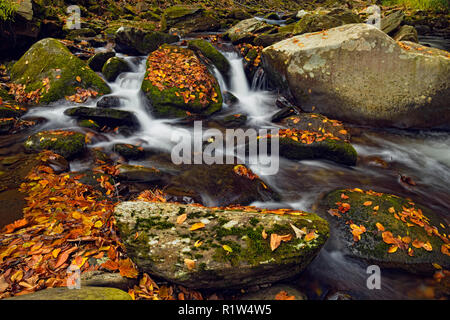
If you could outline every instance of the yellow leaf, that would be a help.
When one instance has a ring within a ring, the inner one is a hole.
[[[388,250],[388,253],[395,253],[397,251],[398,247],[399,246],[393,245],[395,246],[391,246]]]
[[[194,243],[194,247],[200,247],[203,243],[203,241],[199,240],[198,240]]]
[[[196,223],[191,226],[190,231],[192,231],[203,228],[205,227],[204,223],[199,222],[201,223]]]
[[[60,248],[56,248],[58,249],[54,249],[52,252],[52,256],[55,258],[57,258],[57,257],[59,254],[61,250]]]
[[[76,79],[77,82],[81,82],[81,77],[79,76],[77,76]]]
[[[233,251],[231,247],[227,245],[223,245],[223,249],[228,252],[232,253]]]
[[[97,228],[101,228],[103,224],[100,220],[99,220],[95,222],[94,227]]]

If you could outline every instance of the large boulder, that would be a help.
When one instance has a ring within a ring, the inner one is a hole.
[[[32,135],[24,142],[25,149],[30,152],[39,152],[43,150],[50,150],[62,156],[67,159],[71,159],[83,152],[85,149],[85,135],[78,132],[62,130],[52,130],[50,131],[43,131]]]
[[[386,33],[389,34],[391,33],[398,28],[401,24],[405,16],[405,15],[402,10],[398,10],[386,16],[381,19],[381,30]]]
[[[215,17],[214,12],[197,7],[181,6],[173,6],[166,9],[163,13],[161,19],[161,30],[166,31],[172,29],[178,30],[183,34],[195,32],[216,31],[220,28],[220,22]]]
[[[255,38],[256,34],[265,32],[274,28],[273,26],[263,21],[259,20],[255,18],[252,18],[241,21],[232,27],[225,33],[225,37],[231,40],[233,44],[237,44],[245,42],[251,42]]]
[[[123,202],[116,207],[114,214],[121,237],[127,249],[127,253],[140,270],[163,278],[190,288],[212,288],[216,289],[249,287],[254,285],[271,283],[297,275],[312,261],[328,238],[328,226],[326,221],[313,214],[301,212],[283,215],[261,212],[254,208],[223,209],[203,207],[196,205],[183,205],[171,203],[145,202]],[[276,247],[278,236],[284,236],[284,240]],[[273,243],[276,248],[271,251],[271,238]]]
[[[11,69],[11,78],[14,83],[26,86],[26,92],[39,90],[39,103],[48,103],[53,102],[76,93],[77,87],[85,89],[90,89],[102,94],[110,93],[110,89],[106,83],[89,67],[82,61],[76,57],[61,43],[57,39],[47,38],[36,43],[15,63]]]
[[[415,203],[410,200],[401,198],[397,196],[358,189],[338,190],[329,193],[320,202],[319,207],[322,214],[328,216],[333,226],[333,232],[346,249],[346,253],[354,257],[365,260],[380,266],[398,268],[417,273],[434,273],[436,264],[445,269],[450,268],[450,240],[448,236],[449,225],[441,218],[429,209]]]
[[[294,28],[293,33],[297,35],[299,34],[310,33],[324,30],[340,26],[344,24],[341,20],[337,18],[330,15],[318,14],[306,14],[301,20],[296,23]]]
[[[157,50],[150,54],[147,61],[147,70],[142,85],[142,89],[151,105],[152,111],[157,117],[185,117],[186,114],[193,113],[203,115],[209,115],[221,109],[222,105],[222,97],[218,83],[214,77],[201,62],[192,50],[170,45],[163,45]]]
[[[333,118],[364,124],[403,127],[433,127],[449,123],[450,117],[448,98],[450,94],[450,58],[447,52],[410,43],[406,45],[397,43],[383,32],[376,28],[367,24],[350,24],[328,30],[326,37],[322,34],[308,34],[287,39],[264,49],[262,54],[264,67],[272,81],[289,91],[303,110],[317,112]]]
[[[157,31],[147,30],[134,27],[120,27],[115,34],[115,44],[116,42],[115,50],[122,53],[138,55],[147,55],[157,49],[163,44],[177,42],[180,37]]]

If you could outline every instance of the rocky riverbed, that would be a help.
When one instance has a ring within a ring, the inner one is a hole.
[[[11,20],[1,22],[0,113],[0,298],[23,299],[293,299],[448,299],[450,258],[449,127],[450,68],[448,8],[425,12],[407,8],[382,6],[378,27],[366,22],[374,12],[367,8],[372,4],[358,2],[295,5],[288,1],[279,7],[234,6],[232,10],[195,4],[157,7],[149,1],[106,6],[103,2],[81,4],[81,28],[68,29],[64,1],[27,1],[20,2]],[[227,154],[232,163],[174,163],[171,153],[177,145],[173,137],[190,137],[200,120],[204,129],[215,130],[215,135],[204,137],[189,153],[191,160],[217,143],[216,138],[231,129],[277,129],[279,133],[257,136],[261,144],[279,141],[279,169],[274,175],[261,165],[244,160],[238,148]],[[382,287],[378,290],[367,289],[367,267],[374,265],[381,267]],[[61,287],[82,285],[78,295]]]

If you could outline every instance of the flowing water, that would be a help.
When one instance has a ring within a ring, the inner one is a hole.
[[[323,161],[292,161],[285,159],[280,159],[280,170],[276,175],[266,176],[258,166],[251,167],[265,182],[283,196],[282,203],[254,203],[254,205],[272,208],[288,207],[314,212],[314,205],[321,195],[338,188],[352,188],[356,187],[395,194],[408,197],[433,209],[449,221],[450,197],[448,186],[450,179],[450,137],[449,133],[428,131],[414,132],[395,130],[378,130],[366,128],[350,128],[353,135],[352,141],[359,154],[360,159],[355,167],[346,167]],[[426,280],[413,275],[382,270],[382,290],[369,290],[366,286],[366,264],[350,260],[342,254],[336,241],[330,239],[317,258],[294,283],[308,292],[311,298],[322,298],[328,293],[338,290],[343,290],[358,298],[390,299],[395,298],[414,298],[420,296],[419,291],[426,288]],[[118,55],[125,58],[132,68],[131,72],[121,74],[115,81],[109,84],[112,89],[111,95],[121,97],[120,109],[135,112],[141,128],[131,136],[127,137],[114,134],[106,134],[94,147],[110,148],[114,143],[137,143],[147,148],[169,151],[174,143],[171,139],[173,131],[187,130],[174,120],[156,119],[151,116],[140,89],[145,71],[145,57],[131,57]],[[276,95],[264,89],[264,76],[262,71],[257,73],[253,82],[248,82],[244,70],[242,58],[235,52],[223,52],[231,65],[231,78],[228,86],[218,71],[214,70],[222,90],[232,92],[239,100],[238,111],[249,116],[249,123],[257,127],[275,127],[270,121],[270,116],[278,110],[275,104]],[[64,110],[76,105],[67,102],[31,109],[26,117],[44,117],[48,122],[33,130],[63,128],[71,129],[77,127],[75,120],[64,115]],[[401,175],[410,177],[418,184],[414,187],[404,183],[399,179]],[[82,170],[87,165],[80,161],[73,161],[70,170]],[[94,108],[98,99],[84,105]],[[230,106],[224,105],[224,113]]]

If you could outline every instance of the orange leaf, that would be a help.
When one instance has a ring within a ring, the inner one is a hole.
[[[121,260],[119,260],[119,270],[121,275],[128,278],[136,278],[138,275],[138,271],[135,267],[132,262],[128,257],[127,259]]]
[[[287,292],[285,291],[281,291],[275,296],[275,300],[295,300],[295,296],[289,296]]]
[[[184,262],[188,269],[189,270],[191,270],[195,268],[195,261],[187,258],[183,260],[185,261]]]
[[[364,206],[368,206],[372,205],[372,201],[367,201],[363,203]]]
[[[181,214],[183,215],[178,216],[176,222],[178,224],[182,224],[187,218],[187,214]]]
[[[395,246],[391,246],[388,250],[388,253],[395,253],[397,251],[398,247],[399,246],[393,245]]]
[[[79,76],[77,76],[76,79],[77,82],[81,82],[81,77]]]

